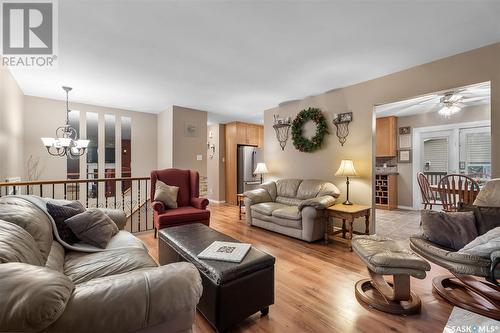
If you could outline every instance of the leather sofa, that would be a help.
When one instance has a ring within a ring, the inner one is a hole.
[[[191,332],[197,304],[202,293],[201,279],[194,265],[187,263],[177,263],[159,267],[149,255],[143,243],[131,234],[122,230],[127,220],[122,210],[104,210],[121,230],[115,237],[119,237],[120,241],[111,241],[112,245],[99,252],[79,252],[66,249],[57,241],[53,232],[53,221],[42,209],[47,200],[31,196],[5,196],[0,199],[0,331],[17,332]],[[37,200],[43,204],[34,204],[33,199]]]
[[[171,209],[167,209],[163,203],[159,201],[154,201],[151,203],[154,213],[155,238],[159,229],[168,227],[194,223],[201,223],[208,226],[210,221],[210,211],[206,209],[209,203],[208,199],[199,197],[199,172],[192,170],[185,170],[173,168],[159,170],[153,170],[151,173],[151,198],[155,198],[155,193],[156,181],[159,180],[168,185],[179,187],[177,200],[178,208]]]
[[[340,193],[339,189],[332,183],[319,180],[285,179],[263,183],[255,190],[244,192],[244,199],[247,224],[252,225],[310,242],[315,241],[324,237],[325,229],[328,215],[325,209],[334,204]]]

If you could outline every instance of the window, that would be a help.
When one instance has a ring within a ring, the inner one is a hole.
[[[474,178],[491,178],[491,135],[489,127],[477,127],[479,128],[463,129],[460,130],[460,170]]]
[[[424,141],[424,170],[432,172],[448,172],[448,138],[434,138],[432,139],[428,139]]]

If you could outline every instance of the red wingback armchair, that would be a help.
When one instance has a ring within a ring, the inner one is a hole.
[[[208,226],[210,219],[210,212],[206,208],[209,202],[208,199],[199,197],[199,172],[192,170],[186,170],[171,168],[169,169],[157,170],[151,171],[151,198],[154,199],[156,181],[159,180],[169,185],[179,187],[177,200],[178,208],[172,209],[167,209],[163,203],[158,201],[152,201],[152,206],[154,213],[155,239],[158,230],[163,228],[193,223],[202,223]]]

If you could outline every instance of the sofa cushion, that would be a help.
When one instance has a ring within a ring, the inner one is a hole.
[[[118,228],[114,222],[103,212],[97,209],[89,209],[66,220],[65,222],[76,236],[80,240],[84,242],[100,248],[105,248],[112,237],[118,233]]]
[[[266,190],[269,194],[270,195],[272,200],[270,201],[275,201],[277,196],[277,190],[276,183],[273,181],[269,181],[271,182],[267,182],[260,185],[259,187]]]
[[[297,195],[297,191],[299,186],[302,181],[301,179],[280,179],[276,181],[277,192],[277,196],[292,198],[295,198]]]
[[[273,211],[277,209],[287,207],[286,205],[274,202],[265,202],[254,205],[251,206],[251,210],[254,211],[261,213],[261,214],[271,216]]]
[[[0,198],[0,220],[2,220],[16,224],[28,232],[34,239],[41,254],[45,262],[50,251],[53,241],[53,224],[49,217],[39,207],[27,200],[28,197],[37,198],[32,196],[5,196]]]
[[[0,330],[3,332],[38,332],[43,330],[59,318],[64,311],[74,288],[74,285],[70,279],[63,274],[53,270],[43,267],[20,263],[6,263],[0,265],[0,296]]]
[[[180,224],[191,221],[205,220],[210,218],[210,211],[196,208],[190,206],[187,206],[174,209],[168,209],[163,213],[158,215],[158,221],[160,225],[176,224]]]
[[[321,189],[324,182],[319,180],[303,180],[300,184],[298,188],[296,197],[299,199],[309,199],[317,196]]]
[[[283,227],[302,230],[302,221],[301,219],[297,220],[281,218],[276,216],[272,216],[261,214],[257,212],[252,212],[252,216],[254,219],[263,221],[277,225]],[[254,222],[253,220],[252,224],[256,224]]]
[[[105,249],[99,249],[99,251],[95,251],[97,248],[92,245],[83,242],[75,243],[74,247],[79,251],[90,253],[91,252],[99,252],[112,250],[126,248],[137,248],[147,250],[147,248],[143,242],[128,231],[121,230],[114,236],[110,240]]]
[[[39,251],[35,241],[30,234],[18,225],[8,222],[0,220],[0,263],[17,262],[25,263],[39,266],[43,266],[44,262],[44,259]]]
[[[138,248],[124,248],[120,249],[93,253],[73,252],[68,252],[65,259],[64,272],[76,285],[96,278],[129,272],[139,269],[157,266],[156,262],[149,256],[146,250]]]
[[[77,201],[70,202],[72,203],[62,205],[54,202],[47,202],[46,207],[48,212],[53,219],[56,225],[59,236],[63,241],[69,244],[73,244],[79,241],[78,237],[73,233],[71,229],[64,221],[69,218],[81,213],[82,213],[86,210],[81,203]]]
[[[459,250],[478,236],[477,230],[475,224],[474,212],[442,212],[423,210],[421,212],[421,220],[423,233],[428,240],[444,247],[455,250]]]
[[[303,201],[300,199],[298,199],[294,197],[285,197],[279,196],[276,198],[276,202],[279,203],[286,205],[293,206],[298,206]]]
[[[296,220],[300,220],[301,218],[301,213],[298,208],[298,206],[289,206],[277,209],[272,212],[272,216],[273,216],[286,219]]]

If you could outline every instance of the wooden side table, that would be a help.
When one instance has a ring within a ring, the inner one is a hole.
[[[352,251],[351,241],[354,234],[362,234],[353,230],[353,223],[356,218],[365,216],[365,234],[369,234],[370,215],[371,207],[369,206],[359,205],[355,204],[351,205],[336,204],[326,209],[329,215],[329,218],[338,218],[342,220],[342,228],[330,234],[329,231],[329,226],[327,225],[325,233],[325,243],[327,244],[329,239],[340,241],[347,244],[349,251]]]
[[[242,211],[242,207],[244,203],[245,194],[237,194],[237,201],[239,209],[239,220],[241,220],[243,212]]]

